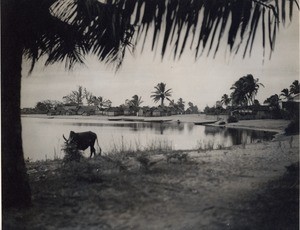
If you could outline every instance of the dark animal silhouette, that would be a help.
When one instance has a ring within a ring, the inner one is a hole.
[[[90,148],[90,159],[94,153],[94,155],[95,156],[96,155],[96,151],[94,147],[95,142],[97,139],[97,143],[100,150],[100,153],[99,153],[101,156],[101,149],[98,142],[97,135],[94,133],[90,131],[84,132],[75,133],[74,131],[70,131],[69,139],[66,139],[64,135],[63,136],[67,144],[75,144],[76,148],[79,150],[86,150],[89,146]]]

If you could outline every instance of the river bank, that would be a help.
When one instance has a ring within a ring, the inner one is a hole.
[[[22,117],[40,118],[47,119],[64,119],[69,120],[71,119],[76,120],[80,120],[100,122],[117,122],[115,121],[132,122],[132,121],[141,122],[157,121],[178,122],[195,123],[207,121],[216,121],[219,119],[227,120],[227,116],[225,115],[220,116],[214,115],[197,114],[183,115],[175,115],[164,117],[148,117],[126,116],[118,116],[114,117],[106,116],[81,116],[77,115],[71,116],[62,115],[54,116],[49,116],[40,114],[22,115]],[[233,128],[249,129],[258,130],[271,131],[278,132],[282,132],[287,125],[289,124],[290,120],[276,119],[258,119],[256,120],[241,120],[236,123],[226,123],[224,127]]]
[[[33,206],[27,210],[11,210],[3,214],[4,229],[298,229],[299,215],[298,207],[299,181],[297,165],[299,161],[299,135],[293,136],[278,135],[276,139],[272,141],[231,147],[218,150],[206,151],[154,151],[130,153],[85,159],[78,163],[63,164],[61,160],[52,161],[26,162],[32,190]]]

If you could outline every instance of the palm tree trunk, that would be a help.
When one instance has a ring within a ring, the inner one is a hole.
[[[2,137],[2,204],[4,209],[10,207],[22,207],[30,205],[31,201],[31,194],[23,155],[21,129],[20,106],[21,75],[22,53],[22,46],[20,40],[21,36],[18,32],[17,25],[18,25],[17,16],[15,12],[18,2],[17,0],[3,0],[1,10],[2,16],[1,25],[2,29],[1,52],[1,62],[2,72],[1,81],[2,117],[1,123],[2,127],[1,133]]]

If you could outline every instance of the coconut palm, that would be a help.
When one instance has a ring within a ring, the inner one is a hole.
[[[244,78],[240,78],[239,80],[234,83],[230,89],[233,90],[233,91],[230,96],[231,98],[232,104],[236,106],[239,105],[243,106],[247,105],[247,99],[245,89],[244,91],[245,80]]]
[[[101,96],[97,97],[94,97],[94,101],[93,99],[94,105],[98,106],[101,110],[103,108],[107,108],[111,107],[112,102],[109,99],[105,99]]]
[[[158,83],[157,86],[153,87],[155,88],[155,90],[150,97],[152,97],[154,102],[157,103],[155,102],[161,101],[161,106],[164,106],[164,100],[166,99],[170,101],[171,93],[171,89],[166,89],[166,84],[162,82],[160,83]]]
[[[223,95],[221,99],[221,104],[226,106],[227,107],[230,103],[231,99],[227,94],[223,94]]]
[[[253,105],[254,103],[255,97],[257,93],[260,86],[264,87],[265,86],[261,83],[258,83],[259,79],[257,77],[255,80],[252,74],[249,74],[244,77],[245,78],[245,82],[244,89],[246,93],[247,101],[248,99],[248,104]]]
[[[249,74],[247,75],[242,77],[237,81],[234,84],[230,89],[234,90],[231,96],[233,103],[243,105],[253,105],[254,103],[255,97],[257,93],[260,86],[264,86],[263,84],[259,83],[258,84],[259,79],[254,79],[253,75]]]
[[[217,53],[221,40],[227,35],[225,39],[232,53],[239,52],[239,47],[245,47],[242,54],[251,53],[259,19],[262,18],[262,48],[266,47],[268,41],[273,52],[278,25],[286,22],[285,1],[279,5],[277,0],[270,1],[262,0],[247,0],[241,1],[231,0],[225,1],[195,0],[176,1],[164,0],[109,0],[105,1],[91,0],[67,0],[63,1],[49,0],[2,0],[1,5],[1,49],[2,123],[2,163],[7,167],[2,167],[3,189],[3,207],[28,205],[30,201],[30,191],[24,161],[21,137],[20,100],[21,74],[22,59],[23,55],[32,61],[31,71],[38,60],[42,57],[46,57],[45,65],[61,62],[65,62],[67,68],[71,69],[75,63],[83,64],[85,55],[94,54],[102,61],[114,64],[117,69],[122,63],[127,48],[134,47],[143,37],[142,42],[152,39],[152,50],[162,36],[161,56],[165,55],[167,47],[174,47],[174,56],[180,56],[184,51],[188,41],[192,41],[189,45],[195,52],[195,57],[199,57],[202,51],[207,47],[208,52],[212,50]],[[296,1],[291,0],[289,6],[291,10]],[[291,20],[293,11],[289,10],[289,17]],[[246,41],[243,46],[241,41]],[[149,32],[154,36],[148,36]],[[228,32],[224,28],[229,28]]]
[[[141,104],[143,103],[142,98],[137,95],[134,95],[130,101],[130,107],[131,105],[136,113],[139,109]]]
[[[280,96],[281,97],[282,97],[287,100],[290,100],[291,98],[291,93],[288,88],[286,88],[282,90]]]
[[[300,89],[300,85],[298,80],[295,80],[290,86],[290,93],[296,95],[294,94],[298,94]]]

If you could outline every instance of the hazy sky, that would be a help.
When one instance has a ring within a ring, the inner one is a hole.
[[[136,94],[142,97],[143,105],[155,105],[150,97],[157,83],[163,82],[167,84],[167,88],[172,88],[172,98],[176,101],[181,97],[187,104],[190,100],[202,110],[207,105],[212,106],[221,98],[224,93],[230,94],[230,86],[241,77],[250,73],[266,86],[259,89],[257,98],[261,103],[272,94],[279,93],[284,88],[288,88],[293,81],[299,78],[299,24],[298,15],[294,14],[295,16],[292,23],[284,28],[281,28],[277,37],[275,50],[270,61],[268,49],[263,60],[261,41],[261,30],[258,31],[251,57],[241,58],[243,51],[235,56],[230,55],[225,45],[219,51],[216,58],[204,55],[195,62],[193,52],[187,49],[180,61],[173,61],[170,50],[162,62],[158,53],[151,52],[148,46],[141,55],[138,48],[134,56],[127,52],[123,65],[117,73],[110,67],[98,62],[96,58],[86,57],[86,67],[77,65],[72,72],[64,70],[64,63],[44,67],[42,62],[38,63],[32,74],[27,76],[29,61],[23,60],[23,71],[21,97],[21,107],[34,107],[38,101],[49,99],[62,101],[62,97],[68,94],[80,85],[85,87],[95,95],[110,99],[115,107],[122,104]]]

